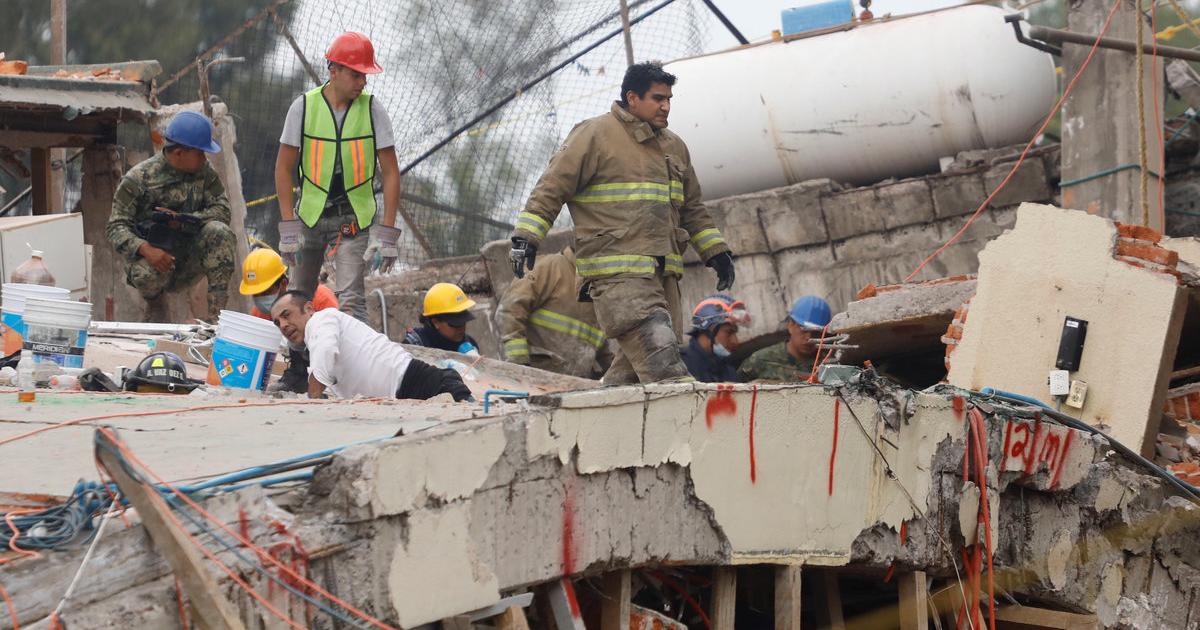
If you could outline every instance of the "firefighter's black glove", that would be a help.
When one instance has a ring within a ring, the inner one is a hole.
[[[709,267],[714,269],[718,277],[716,291],[724,291],[729,289],[733,286],[735,279],[735,271],[732,255],[728,252],[722,252],[709,259],[705,264]]]
[[[527,269],[532,270],[534,266],[537,252],[537,245],[526,240],[520,237],[512,237],[512,248],[510,251],[510,259],[514,273],[517,278],[523,278]]]

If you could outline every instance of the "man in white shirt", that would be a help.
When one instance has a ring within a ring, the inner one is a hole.
[[[327,391],[337,398],[372,397],[427,399],[442,393],[450,393],[455,401],[474,400],[457,372],[451,369],[440,369],[416,359],[402,347],[355,318],[335,309],[315,310],[310,296],[300,291],[287,291],[277,299],[271,309],[272,320],[292,345],[306,345],[309,353],[308,397],[317,399]]]

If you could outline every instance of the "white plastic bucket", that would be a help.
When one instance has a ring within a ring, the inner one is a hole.
[[[258,390],[264,387],[271,373],[271,369],[281,345],[282,335],[271,321],[233,311],[222,310],[219,317],[216,339],[213,344],[207,380],[208,384],[245,389]]]
[[[91,303],[36,297],[27,297],[24,304],[23,318],[26,329],[23,348],[31,350],[35,363],[51,362],[66,368],[82,368],[92,310]]]
[[[12,283],[3,283],[0,287],[0,327],[3,337],[3,356],[9,356],[23,349],[26,327],[23,316],[27,298],[35,297],[63,300],[69,299],[69,289],[32,284]]]

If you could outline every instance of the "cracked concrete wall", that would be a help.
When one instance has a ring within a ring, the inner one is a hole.
[[[921,511],[927,509],[933,479],[927,474],[939,444],[961,435],[962,425],[947,398],[917,395],[907,409],[921,419],[890,426],[879,417],[875,400],[847,395],[845,402],[820,386],[724,386],[682,384],[590,390],[536,399],[531,411],[503,418],[472,420],[379,445],[365,445],[346,452],[319,476],[317,497],[305,510],[341,522],[371,523],[373,531],[352,561],[338,561],[361,582],[375,583],[394,618],[407,627],[491,604],[506,590],[572,574],[664,562],[702,564],[786,561],[839,565],[849,563],[856,535],[879,522],[895,529],[918,514],[875,454],[879,447]]]
[[[1089,321],[1080,365],[1070,378],[1088,383],[1087,396],[1078,418],[1103,429],[1123,444],[1147,454],[1151,452],[1183,321],[1186,294],[1174,276],[1116,259],[1118,231],[1111,219],[1034,203],[1021,205],[1015,228],[991,242],[981,253],[977,289],[947,376],[950,384],[975,390],[988,386],[1048,401],[1047,375],[1055,366],[1065,316]]]
[[[256,513],[281,518],[311,554],[312,577],[339,596],[380,618],[409,627],[491,604],[505,593],[560,577],[647,565],[759,563],[853,564],[859,573],[920,569],[941,580],[953,579],[961,545],[981,538],[977,494],[962,478],[967,407],[974,404],[986,415],[987,481],[998,580],[1019,597],[1097,614],[1108,628],[1185,628],[1200,623],[1200,553],[1193,542],[1200,531],[1197,506],[1177,496],[1164,482],[1118,457],[1100,438],[1051,424],[1032,410],[961,398],[956,391],[909,392],[872,380],[839,390],[816,386],[741,386],[679,385],[588,390],[500,406],[501,415],[459,421],[383,443],[349,448],[320,470],[310,488],[283,499],[298,510],[294,519],[273,509],[269,498],[252,499],[251,524],[265,535],[276,535]],[[139,627],[168,628],[178,623],[173,582],[139,527],[111,538],[126,544],[97,551],[120,561],[121,579],[89,581],[65,618],[71,628],[115,628],[125,618],[137,618]],[[58,584],[72,575],[83,549],[0,566],[0,580],[11,588],[22,615],[44,615],[57,600],[56,590],[33,585]],[[264,613],[224,578],[221,587],[236,598],[243,615],[257,628]],[[272,591],[264,578],[242,567],[260,593]],[[217,512],[237,514],[237,499],[229,502]],[[318,615],[315,628],[333,627]]]

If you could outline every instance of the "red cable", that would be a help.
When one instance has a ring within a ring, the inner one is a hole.
[[[183,597],[181,586],[177,575],[175,576],[175,587],[176,601],[182,630],[190,630],[190,626],[186,612]]]
[[[230,404],[218,404],[179,408],[133,412],[122,412],[77,418],[46,426],[0,440],[0,446],[14,442],[48,431],[79,424],[85,422],[115,418],[152,416],[203,410],[282,405],[307,404],[327,404],[331,401],[301,400],[284,400],[282,401],[234,403]],[[371,399],[356,399],[356,403]]]
[[[175,487],[163,479],[136,456],[107,426],[96,429],[109,438],[118,448],[124,456],[147,472],[155,481],[168,489],[194,510],[239,542],[254,551],[262,559],[278,567],[293,578],[354,615],[383,630],[398,630],[356,608],[322,588],[314,582],[300,575],[285,564],[272,557],[266,551],[226,525],[222,520],[217,518]]]
[[[814,358],[814,362],[807,383],[814,383],[816,379],[817,370],[818,364],[819,366],[821,352],[823,348],[824,339],[829,328],[828,322],[823,328]]]
[[[1060,109],[1083,72],[1088,66],[1099,48],[1099,44],[1107,31],[1116,12],[1120,5],[1120,0],[1116,0],[1113,5],[1102,28],[1085,59],[1040,127],[1026,145],[1020,156],[1008,174],[997,187],[987,197],[959,230],[940,247],[926,258],[905,278],[905,282],[909,282],[929,263],[960,238],[999,193],[1010,182],[1037,140],[1043,133]]]
[[[20,630],[20,626],[15,607],[9,593],[1,583],[0,586],[0,598],[3,598],[7,608],[12,624],[12,630]]]
[[[989,630],[995,630],[995,601],[994,570],[992,557],[994,549],[991,537],[990,518],[990,509],[987,496],[987,482],[985,474],[988,466],[988,454],[983,436],[985,428],[985,421],[982,412],[973,406],[970,412],[975,426],[974,438],[978,456],[976,460],[976,467],[980,482],[981,494],[981,504],[985,533],[988,574],[989,616]]]
[[[306,630],[264,598],[234,571],[218,558],[199,541],[175,515],[173,511],[166,509],[165,514],[176,528],[207,558],[215,564],[251,597],[257,601],[273,615],[297,630]],[[102,427],[97,430],[106,435],[128,458],[128,454],[124,446],[108,428]]]
[[[673,590],[683,596],[685,600],[699,615],[706,628],[711,629],[711,623],[709,618],[697,601],[681,586],[663,573],[655,570],[648,570],[649,573]]]

